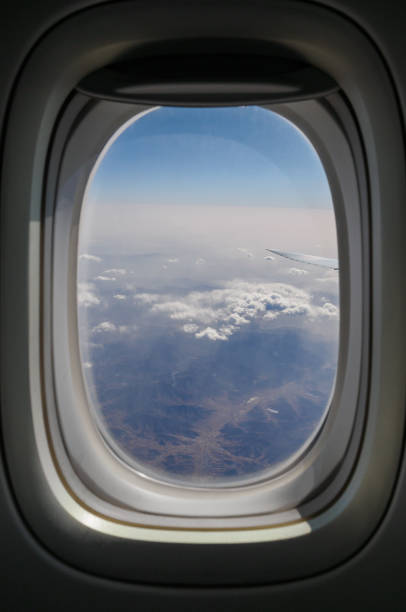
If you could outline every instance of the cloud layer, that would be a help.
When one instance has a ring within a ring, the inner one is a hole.
[[[150,305],[152,312],[165,314],[171,319],[180,323],[180,329],[189,334],[194,334],[196,338],[207,338],[212,341],[219,340],[225,341],[243,326],[251,323],[254,319],[268,321],[284,316],[296,316],[305,317],[313,321],[321,317],[338,317],[338,308],[329,302],[319,305],[313,303],[311,295],[302,289],[281,283],[256,283],[234,280],[225,284],[224,288],[201,292],[193,291],[180,298],[169,295],[145,294],[135,295],[135,301]]]

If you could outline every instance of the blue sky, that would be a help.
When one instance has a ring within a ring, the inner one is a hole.
[[[157,109],[137,119],[108,147],[95,175],[88,194],[89,198],[110,205],[114,202],[122,204],[175,205],[220,205],[331,208],[331,197],[326,177],[320,161],[311,144],[295,126],[275,113],[258,107],[208,108],[166,108]]]

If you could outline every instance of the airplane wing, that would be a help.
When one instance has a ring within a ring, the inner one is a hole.
[[[317,256],[312,255],[308,255],[300,253],[290,252],[284,252],[270,249],[266,249],[266,251],[297,262],[314,265],[335,270],[339,270],[338,261],[337,259],[329,258],[325,258]]]

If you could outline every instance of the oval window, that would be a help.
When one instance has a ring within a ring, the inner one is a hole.
[[[273,476],[304,452],[322,426],[333,389],[337,366],[339,321],[337,243],[334,210],[326,176],[316,151],[299,129],[277,113],[258,107],[208,108],[161,108],[133,117],[108,141],[91,174],[82,206],[79,229],[77,301],[82,369],[89,401],[99,430],[111,450],[136,470],[150,477],[193,487],[234,486]]]

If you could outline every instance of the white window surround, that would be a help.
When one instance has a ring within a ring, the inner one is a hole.
[[[69,537],[71,544],[63,553],[65,559],[104,575],[153,580],[143,563],[129,563],[134,545],[151,557],[158,549],[145,549],[141,541],[190,542],[190,548],[176,564],[163,572],[163,582],[175,581],[181,565],[185,565],[184,581],[193,581],[193,542],[205,542],[199,561],[211,568],[207,575],[208,583],[231,583],[240,581],[242,558],[246,582],[274,581],[305,575],[336,563],[358,548],[373,531],[389,499],[400,447],[404,409],[399,382],[404,363],[402,304],[390,304],[390,285],[401,275],[400,228],[386,234],[386,226],[400,223],[401,212],[398,204],[404,196],[404,177],[398,160],[403,159],[396,104],[383,65],[362,35],[335,15],[302,4],[295,19],[286,20],[286,3],[268,5],[263,12],[272,11],[268,34],[272,39],[292,41],[341,84],[353,108],[364,145],[369,200],[360,180],[361,225],[372,238],[373,251],[362,237],[360,263],[351,254],[354,236],[348,235],[349,262],[340,240],[340,262],[356,285],[371,260],[372,294],[368,293],[369,277],[353,290],[362,296],[362,305],[355,303],[352,284],[350,288],[349,324],[356,323],[351,310],[353,302],[363,332],[368,331],[376,351],[368,359],[368,340],[358,343],[357,360],[361,360],[365,385],[355,389],[361,406],[367,407],[368,419],[356,425],[363,437],[361,451],[345,490],[336,503],[329,497],[330,508],[304,522],[296,517],[295,526],[285,524],[277,528],[262,529],[250,540],[273,541],[261,548],[238,546],[240,532],[223,525],[219,532],[187,531],[176,529],[146,529],[106,519],[80,503],[60,471],[47,435],[55,425],[49,403],[51,381],[49,355],[42,359],[44,323],[50,315],[49,304],[42,296],[40,279],[49,277],[50,259],[41,259],[41,222],[42,182],[53,127],[68,92],[95,61],[94,48],[104,45],[102,29],[96,27],[99,18],[119,40],[135,40],[134,23],[142,29],[142,20],[135,6],[114,4],[67,20],[47,36],[75,36],[75,19],[88,20],[83,38],[75,40],[76,54],[87,58],[81,63],[62,49],[49,70],[42,69],[48,60],[46,37],[36,50],[21,77],[14,102],[17,111],[25,107],[28,92],[33,111],[30,123],[14,126],[15,139],[6,141],[5,171],[7,194],[3,241],[3,249],[16,252],[15,270],[3,269],[3,282],[8,294],[2,305],[3,378],[9,382],[3,394],[3,426],[6,432],[6,456],[13,457],[11,479],[22,512],[40,538],[60,553],[57,541]],[[102,541],[115,551],[115,567],[109,568],[95,551]],[[328,161],[329,143],[318,143],[317,147],[330,179],[335,180]],[[21,447],[37,448],[37,460],[26,466]],[[108,63],[120,45],[114,49],[105,47],[96,62]],[[47,181],[52,192],[57,170],[50,162]],[[381,72],[383,85],[378,93],[374,87],[376,70]],[[389,371],[387,357],[395,352],[396,366]],[[39,77],[34,94],[30,88],[32,72]],[[360,377],[359,369],[346,368],[347,376]],[[350,137],[353,156],[362,155],[354,141]],[[219,545],[223,542],[236,542],[229,552]],[[354,50],[362,49],[362,62],[356,63]],[[292,557],[306,555],[306,568]],[[85,533],[88,545],[84,551],[78,544]],[[338,44],[344,29],[346,36],[345,50]],[[166,27],[177,28],[167,14]],[[249,559],[252,553],[256,566],[251,572]],[[353,128],[350,123],[343,125],[349,136]],[[243,20],[236,19],[236,37]],[[43,243],[45,255],[51,244]],[[348,232],[359,230],[347,224]],[[357,342],[351,332],[348,342]],[[45,227],[54,221],[47,216]],[[233,561],[224,569],[225,559]],[[33,496],[39,504],[29,504]],[[295,110],[286,108],[287,116]],[[22,313],[17,323],[16,311]],[[166,561],[163,553],[158,563]],[[391,142],[389,152],[384,143]]]
[[[55,396],[49,399],[49,415],[56,454],[65,477],[76,494],[102,515],[128,522],[158,526],[204,528],[256,527],[283,523],[303,516],[298,506],[326,481],[342,460],[352,431],[359,387],[359,372],[362,320],[361,269],[352,268],[352,276],[344,264],[341,285],[341,308],[349,309],[349,294],[353,298],[350,319],[354,329],[342,328],[340,364],[345,363],[352,374],[350,381],[339,370],[326,421],[314,433],[311,439],[291,458],[259,480],[254,477],[248,484],[197,489],[169,484],[143,475],[128,464],[117,449],[114,455],[109,449],[117,446],[111,438],[107,444],[96,425],[96,418],[85,389],[78,344],[76,298],[76,265],[78,218],[87,187],[110,144],[132,123],[152,110],[110,102],[93,102],[81,122],[76,121],[74,130],[67,138],[59,178],[59,188],[53,216],[52,237],[45,238],[53,247],[53,275],[50,286],[53,320],[48,350],[53,353],[54,364]],[[339,202],[340,234],[346,242],[347,233],[353,231],[350,242],[355,251],[351,259],[362,264],[360,225],[357,205],[345,210],[344,202],[357,202],[357,184],[350,150],[336,123],[317,101],[293,103],[293,108],[313,113],[335,143],[334,156],[341,160],[341,172],[346,172],[346,194],[332,181],[334,199]],[[99,140],[104,126],[117,125],[119,118],[129,113],[131,117],[108,138],[101,154],[97,157]],[[90,162],[96,155],[97,161],[93,168]],[[56,150],[52,155],[56,160],[59,154]],[[288,514],[275,514],[286,509]],[[349,292],[349,278],[353,282]],[[86,493],[83,484],[89,489]]]

